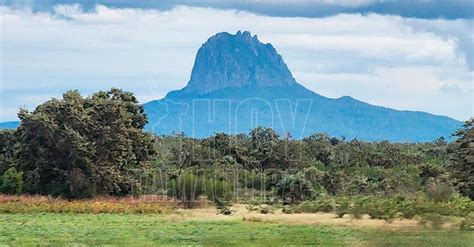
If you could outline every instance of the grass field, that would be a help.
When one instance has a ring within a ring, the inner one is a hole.
[[[341,226],[326,226],[244,221],[237,218],[208,220],[199,218],[187,220],[183,217],[172,218],[168,215],[146,214],[64,214],[46,213],[44,214],[0,214],[0,245],[40,245],[44,244],[61,245],[65,244],[92,245],[102,245],[106,244],[119,245],[143,245],[166,244],[186,245],[190,244],[221,245],[235,244],[240,245],[263,245],[308,244],[366,246],[394,245],[425,246],[472,246],[474,239],[472,232],[453,230],[431,230],[419,227],[415,228],[381,229],[357,227],[353,228]]]

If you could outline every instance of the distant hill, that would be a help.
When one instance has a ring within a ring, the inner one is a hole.
[[[271,44],[264,44],[248,32],[239,32],[234,35],[225,32],[216,34],[207,40],[198,51],[189,83],[183,89],[169,92],[164,99],[148,102],[144,106],[149,118],[147,129],[159,134],[170,134],[174,132],[183,132],[187,135],[197,137],[205,137],[218,132],[223,132],[235,134],[246,133],[255,126],[263,126],[272,127],[281,134],[291,133],[294,138],[301,138],[316,132],[324,132],[332,136],[343,136],[350,139],[404,141],[414,142],[423,141],[431,141],[441,136],[448,138],[462,123],[449,117],[433,115],[425,112],[407,111],[400,111],[378,106],[371,105],[347,96],[335,99],[325,97],[309,90],[296,82],[284,61]]]
[[[13,129],[17,128],[20,122],[18,121],[12,121],[8,122],[1,122],[0,125],[0,129]]]

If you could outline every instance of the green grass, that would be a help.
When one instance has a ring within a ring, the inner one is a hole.
[[[178,221],[168,220],[162,215],[110,214],[52,214],[0,214],[0,245],[36,245],[41,244],[62,245],[66,244],[79,245],[101,245],[105,244],[120,245],[145,245],[168,244],[187,245],[192,244],[215,245],[283,245],[287,244],[304,245],[357,245],[368,246],[389,245],[398,246],[403,245],[422,246],[469,246],[474,240],[473,232],[466,232],[455,230],[418,230],[408,229],[400,231],[387,230],[352,229],[340,227],[328,227],[305,225],[283,225],[267,223],[247,222],[238,220],[220,221]]]

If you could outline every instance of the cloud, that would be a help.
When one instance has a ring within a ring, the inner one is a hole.
[[[456,50],[458,54],[466,59],[468,66],[470,70],[474,70],[474,35],[473,31],[474,23],[474,19],[462,20],[455,20],[447,22],[445,21],[428,21],[421,19],[406,19],[402,21],[404,21],[406,25],[410,26],[415,32],[424,32],[433,33],[445,40],[453,40],[456,44]]]
[[[459,85],[452,83],[447,82],[447,83],[442,84],[440,88],[440,91],[444,93],[457,95],[461,95],[463,94],[463,90]]]
[[[227,10],[231,9],[256,13],[262,15],[284,17],[325,17],[343,13],[354,14],[368,14],[372,13],[384,15],[395,15],[405,17],[427,19],[470,19],[474,18],[474,2],[470,0],[419,0],[415,1],[399,0],[294,0],[290,1],[286,0],[228,0],[224,1],[220,0],[171,0],[149,1],[123,0],[118,1],[102,0],[50,0],[46,1],[18,0],[0,0],[1,3],[12,8],[30,8],[35,12],[50,12],[58,5],[62,5],[74,3],[81,4],[86,12],[95,12],[95,5],[103,5],[109,8],[123,8],[148,9],[163,11],[171,10],[177,6],[184,5],[192,7],[199,7],[223,9]]]
[[[33,96],[40,95],[60,96],[65,90],[77,88],[85,94],[114,86],[135,92],[142,102],[163,97],[168,91],[182,87],[188,82],[196,51],[211,35],[223,31],[234,33],[239,30],[248,30],[258,35],[260,40],[272,43],[281,54],[299,82],[321,94],[333,97],[351,95],[367,102],[400,109],[421,110],[462,119],[472,116],[472,73],[469,69],[470,59],[466,39],[473,36],[472,20],[423,20],[374,14],[342,14],[322,18],[282,17],[263,16],[243,11],[181,6],[168,10],[121,8],[110,8],[99,4],[91,11],[86,11],[84,5],[70,5],[56,5],[53,12],[37,12],[26,9],[0,7],[2,17],[1,98],[1,121],[15,119],[14,114],[2,110],[27,105],[30,109],[43,100]],[[445,93],[442,89],[445,83],[462,90],[456,95]],[[439,102],[450,102],[440,106]]]

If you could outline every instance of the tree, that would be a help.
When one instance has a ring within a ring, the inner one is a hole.
[[[0,191],[1,193],[10,194],[20,194],[23,190],[22,172],[19,172],[13,167],[7,170],[1,177],[0,184]]]
[[[111,194],[115,195],[131,193],[132,188],[139,183],[130,176],[130,170],[142,168],[153,153],[153,137],[142,131],[147,121],[143,108],[132,94],[118,89],[112,89],[106,92],[101,91],[86,98],[82,97],[78,91],[69,91],[64,94],[62,99],[53,99],[40,105],[32,112],[20,109],[19,116],[21,123],[16,132],[16,136],[18,144],[17,153],[18,168],[25,172],[25,184],[28,192],[33,193],[48,194],[65,196],[69,198],[86,197],[98,194]]]
[[[474,200],[474,119],[472,118],[464,123],[464,128],[457,131],[454,135],[459,137],[455,144],[456,146],[455,153],[453,157],[450,171],[452,176],[454,180],[454,184],[458,189],[461,194],[466,196]]]
[[[315,133],[303,139],[303,143],[304,143],[306,148],[306,152],[309,157],[315,161],[319,161],[326,165],[330,164],[332,157],[331,149],[332,147],[332,143],[330,138],[326,134],[320,133]]]
[[[272,166],[277,158],[278,154],[275,152],[275,148],[278,144],[278,140],[279,136],[273,129],[269,128],[262,127],[258,127],[250,131],[252,150],[250,155],[254,158],[257,163],[259,169],[264,170]]]
[[[0,130],[0,177],[11,167],[14,165],[14,149],[15,141],[14,130]]]

